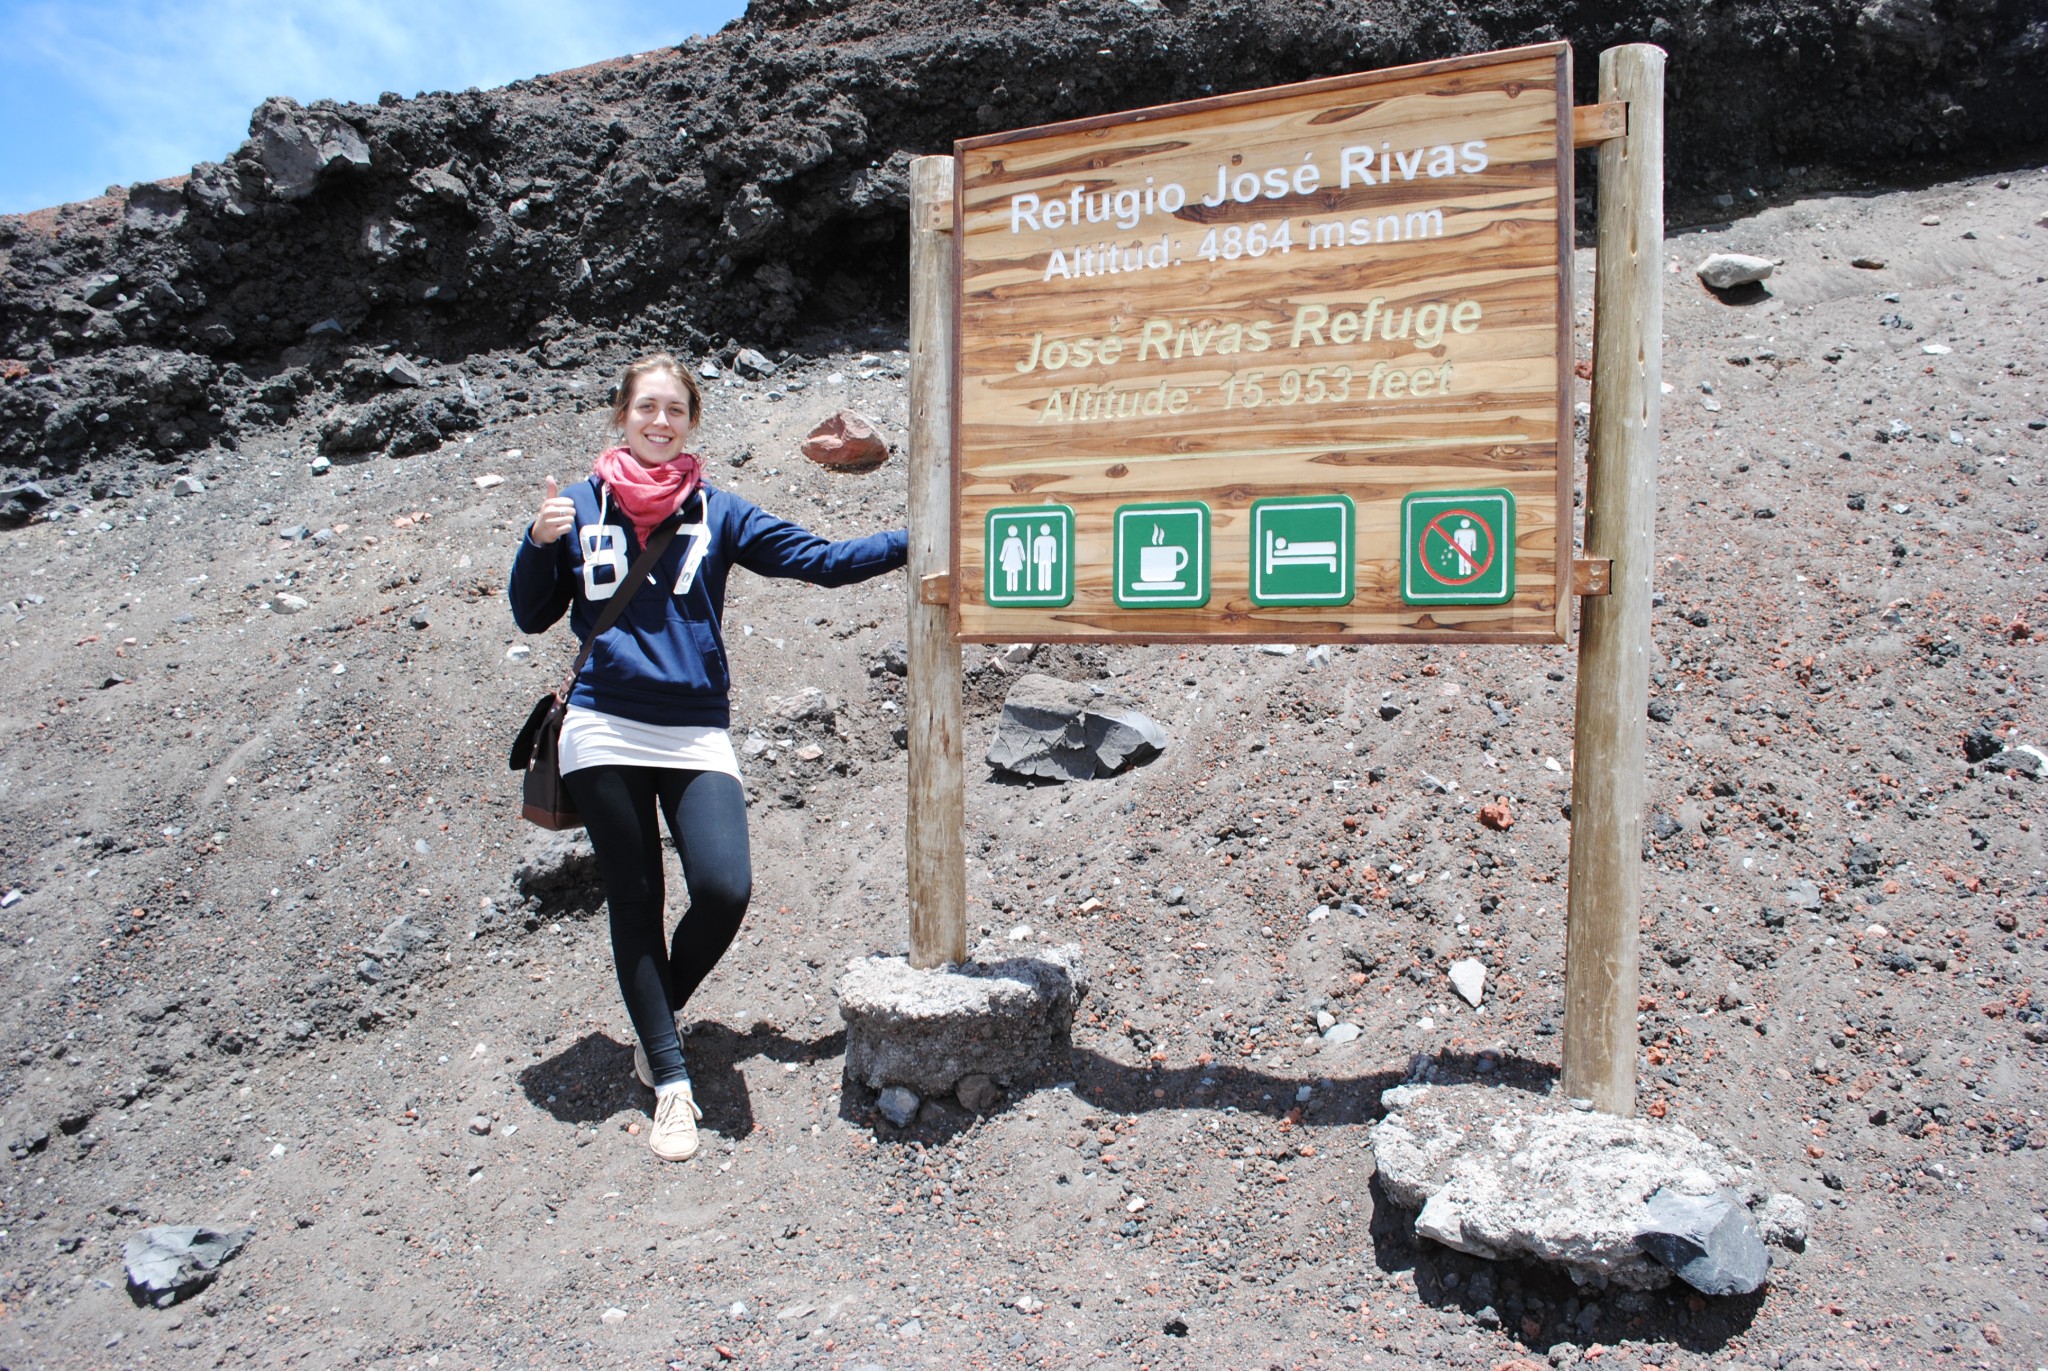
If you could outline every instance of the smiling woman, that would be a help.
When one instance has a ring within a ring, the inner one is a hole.
[[[579,0],[486,0],[458,7],[423,6],[397,0],[29,0],[8,6],[8,42],[0,47],[0,120],[10,129],[37,129],[37,138],[12,138],[0,167],[0,213],[18,213],[99,195],[107,185],[177,176],[199,161],[222,158],[246,136],[250,110],[269,95],[368,102],[382,91],[482,87],[675,43],[722,26],[744,10],[743,0]]]

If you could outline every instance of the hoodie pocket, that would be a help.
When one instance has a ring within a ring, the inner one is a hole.
[[[721,642],[714,626],[702,620],[690,619],[685,621],[691,642],[698,656],[705,685],[708,690],[722,695],[730,689],[730,676]]]

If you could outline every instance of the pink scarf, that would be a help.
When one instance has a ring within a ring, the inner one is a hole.
[[[654,529],[674,512],[697,490],[701,479],[701,463],[695,455],[685,453],[662,465],[650,467],[640,462],[627,447],[621,446],[605,450],[595,462],[594,474],[605,483],[618,506],[631,523],[643,547]]]

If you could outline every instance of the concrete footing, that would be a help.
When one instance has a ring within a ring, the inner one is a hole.
[[[954,1094],[968,1107],[984,1113],[1001,1100],[990,1088],[1012,1089],[1066,1068],[1074,1013],[1087,988],[1075,945],[921,971],[911,969],[903,957],[868,957],[850,963],[839,984],[840,1013],[847,1026],[846,1077],[872,1090],[904,1089],[922,1098]],[[906,1102],[892,1095],[899,1114]]]
[[[1580,1284],[1654,1290],[1679,1277],[1710,1294],[1752,1291],[1765,1279],[1769,1264],[1764,1242],[1796,1247],[1804,1236],[1797,1200],[1767,1192],[1750,1157],[1670,1123],[1580,1111],[1560,1099],[1490,1085],[1417,1085],[1392,1088],[1381,1095],[1387,1114],[1371,1131],[1381,1184],[1395,1205],[1417,1211],[1417,1234],[1467,1254],[1489,1258],[1527,1257],[1562,1267]]]

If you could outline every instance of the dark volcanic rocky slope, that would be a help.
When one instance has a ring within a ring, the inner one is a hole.
[[[1590,100],[1598,50],[1645,39],[1670,50],[1669,160],[1674,217],[1695,219],[1785,186],[1909,180],[1926,164],[2013,160],[2048,138],[2048,27],[2035,0],[1677,0],[1649,5],[1486,3],[1463,9],[1429,0],[1065,0],[1059,4],[765,0],[715,38],[488,91],[383,98],[374,106],[265,102],[240,150],[179,180],[111,190],[104,199],[0,222],[0,463],[13,477],[124,488],[136,460],[171,461],[273,423],[314,419],[327,452],[418,451],[487,418],[516,416],[533,387],[520,372],[569,366],[646,342],[715,353],[734,337],[778,342],[901,317],[907,159],[975,133],[1535,41],[1569,38],[1579,54],[1579,99]],[[430,360],[509,352],[490,385],[436,395],[394,387],[383,371],[392,352]],[[19,519],[44,496],[30,489],[0,512]]]

